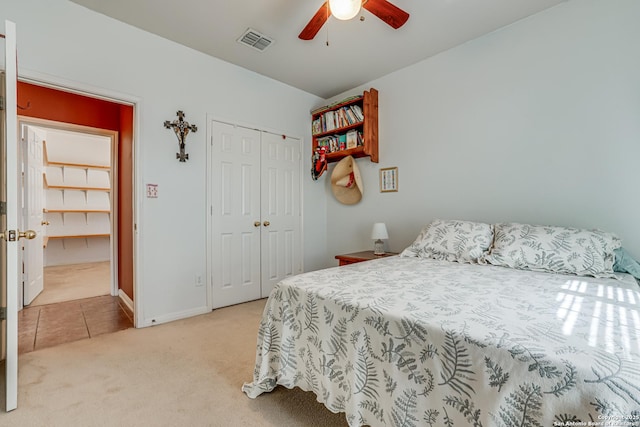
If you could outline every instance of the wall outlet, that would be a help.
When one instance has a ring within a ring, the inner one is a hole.
[[[194,278],[195,285],[196,287],[200,287],[204,286],[204,283],[202,275],[196,274]]]

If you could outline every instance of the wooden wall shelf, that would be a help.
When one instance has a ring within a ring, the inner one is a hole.
[[[343,101],[312,111],[312,149],[314,153],[319,145],[327,147],[326,158],[328,162],[336,162],[349,155],[356,158],[369,156],[372,162],[378,163],[378,91],[372,87],[369,91],[364,91],[363,95],[349,98]],[[353,148],[347,148],[347,134],[352,135],[357,134],[357,146]]]

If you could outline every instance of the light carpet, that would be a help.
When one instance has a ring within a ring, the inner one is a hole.
[[[242,384],[251,380],[255,358],[258,325],[266,300],[259,300],[216,310],[208,314],[142,329],[130,329],[28,353],[19,357],[19,397],[17,410],[0,414],[0,425],[15,426],[316,426],[347,426],[344,414],[334,414],[317,402],[314,394],[295,389],[280,388],[250,400],[241,390]]]

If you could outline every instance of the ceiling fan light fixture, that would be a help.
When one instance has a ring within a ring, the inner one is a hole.
[[[340,20],[349,20],[355,17],[360,11],[362,0],[329,0],[329,5],[331,13],[334,17]]]

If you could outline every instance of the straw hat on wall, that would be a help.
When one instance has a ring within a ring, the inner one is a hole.
[[[347,156],[337,163],[331,175],[331,184],[332,190],[337,200],[342,203],[349,205],[358,203],[361,200],[363,192],[363,186],[361,176],[356,162],[352,156]]]

